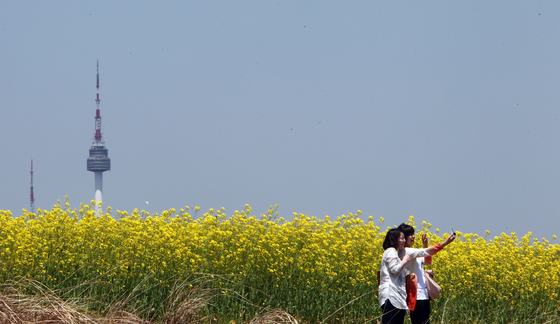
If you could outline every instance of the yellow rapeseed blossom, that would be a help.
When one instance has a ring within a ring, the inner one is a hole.
[[[376,312],[377,273],[383,253],[382,244],[386,231],[380,228],[383,218],[375,225],[371,216],[361,220],[361,211],[325,219],[294,212],[290,221],[279,216],[277,204],[258,216],[253,216],[249,205],[227,217],[224,208],[212,209],[197,218],[189,213],[189,207],[152,214],[136,209],[131,213],[117,210],[113,219],[110,208],[103,214],[97,216],[95,202],[72,210],[68,203],[55,205],[52,210],[39,210],[34,214],[24,211],[15,219],[9,211],[0,211],[0,279],[4,281],[21,277],[34,278],[50,287],[71,286],[103,280],[116,295],[135,289],[148,278],[158,287],[169,280],[187,274],[213,274],[220,287],[229,291],[243,291],[243,296],[257,305],[273,301],[275,306],[302,312],[309,319],[321,319],[355,299],[340,315],[351,309],[365,311],[365,318]],[[441,299],[450,303],[445,307],[452,307],[455,303],[485,304],[490,310],[507,302],[507,309],[547,303],[556,310],[560,305],[560,246],[545,240],[534,239],[530,232],[519,239],[516,233],[504,233],[491,239],[487,230],[484,237],[457,231],[459,239],[434,256],[432,268],[436,274],[436,281],[445,289]],[[427,234],[431,244],[441,243],[448,234],[439,235],[439,230],[431,232],[432,223],[422,222],[422,227],[416,229],[418,234]],[[313,310],[310,300],[324,308]],[[409,216],[409,224],[414,225],[414,216]],[[457,309],[468,309],[460,304]],[[201,209],[196,205],[195,213]]]

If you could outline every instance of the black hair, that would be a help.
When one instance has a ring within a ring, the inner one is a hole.
[[[397,228],[404,234],[405,238],[407,238],[415,233],[414,227],[411,226],[407,224],[403,223]]]
[[[385,250],[391,247],[397,249],[399,241],[400,234],[402,231],[396,228],[394,229],[390,229],[387,233],[384,240],[383,245],[383,249]]]

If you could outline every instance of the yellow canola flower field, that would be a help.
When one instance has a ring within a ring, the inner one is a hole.
[[[36,214],[25,212],[14,218],[10,211],[0,211],[0,281],[7,282],[23,277],[36,280],[53,289],[66,289],[68,295],[86,296],[99,302],[98,310],[126,293],[137,290],[137,298],[131,308],[146,309],[146,316],[157,317],[176,280],[189,280],[213,289],[220,289],[220,293],[205,311],[229,319],[249,318],[264,309],[281,308],[305,322],[375,322],[380,313],[377,297],[377,274],[383,252],[382,243],[387,229],[381,229],[383,218],[376,225],[371,217],[364,222],[360,211],[331,219],[327,216],[323,219],[296,213],[288,220],[280,217],[275,205],[265,213],[254,217],[249,206],[228,216],[223,208],[198,215],[199,208],[172,209],[155,215],[135,209],[131,214],[119,211],[114,215],[109,207],[103,215],[97,215],[93,203],[72,210],[68,204],[54,206],[52,210],[39,210]],[[461,321],[485,323],[507,323],[524,320],[558,319],[560,303],[560,246],[545,240],[534,239],[530,232],[519,239],[515,233],[493,237],[459,233],[459,238],[433,258],[434,279],[443,287],[442,296],[432,303],[433,320],[444,318],[446,322]],[[432,232],[430,224],[424,222],[416,230],[418,235],[427,234],[432,245],[443,241],[447,235],[440,236],[438,230]],[[412,215],[407,223],[416,225]]]

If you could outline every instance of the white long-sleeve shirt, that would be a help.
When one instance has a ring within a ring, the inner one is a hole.
[[[385,250],[381,263],[379,291],[379,305],[383,306],[388,299],[393,306],[399,309],[408,309],[406,303],[406,282],[405,275],[406,271],[405,267],[400,265],[401,260],[396,249],[394,248],[389,248]],[[433,251],[432,247],[420,250],[418,249],[413,249],[409,254],[412,259],[420,257],[426,257],[434,254],[438,251]]]

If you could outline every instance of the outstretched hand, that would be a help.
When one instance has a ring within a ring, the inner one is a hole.
[[[456,236],[456,235],[457,234],[453,233],[449,236],[448,236],[446,240],[442,243],[441,242],[442,247],[444,247],[449,244],[453,242],[455,240]]]

